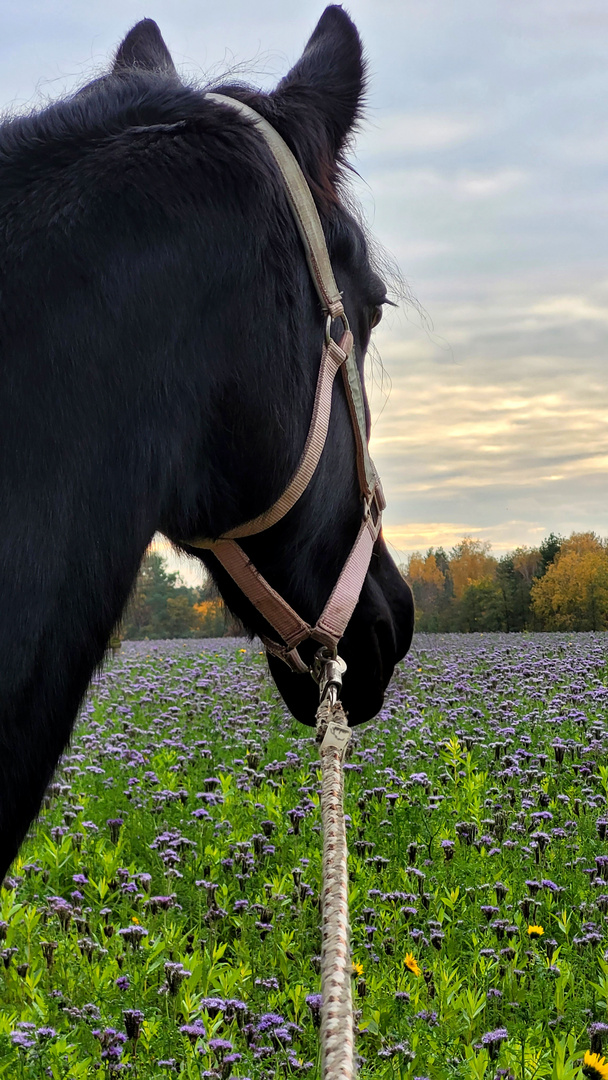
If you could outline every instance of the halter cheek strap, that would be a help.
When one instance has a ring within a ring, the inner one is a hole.
[[[311,670],[300,657],[297,646],[311,638],[335,651],[356,606],[369,566],[374,545],[381,529],[381,515],[385,502],[380,482],[368,450],[364,397],[351,334],[333,272],[319,216],[307,182],[292,152],[276,130],[250,107],[235,99],[210,92],[208,98],[238,111],[253,122],[264,138],[282,174],[288,198],[303,245],[312,278],[327,320],[326,340],[322,353],[309,432],[297,469],[281,496],[267,511],[214,539],[198,538],[185,541],[189,546],[210,550],[249,600],[282,639],[282,643],[263,638],[267,651],[282,658],[294,671],[305,673]],[[264,531],[280,521],[295,504],[307,487],[318,464],[326,439],[330,420],[333,382],[339,370],[341,372],[355,438],[357,472],[362,500],[362,521],[357,537],[324,609],[314,626],[303,620],[258,571],[237,541]],[[334,319],[342,319],[344,332],[338,344],[329,333]]]

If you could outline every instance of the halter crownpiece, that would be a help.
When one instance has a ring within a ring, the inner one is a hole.
[[[249,600],[282,639],[283,644],[263,637],[267,651],[281,658],[295,671],[303,673],[310,671],[298,652],[298,646],[309,638],[335,651],[356,606],[369,566],[374,545],[381,529],[381,513],[386,506],[379,478],[369,454],[363,391],[355,356],[353,338],[334,276],[319,215],[307,182],[296,159],[278,132],[254,110],[236,99],[221,94],[207,93],[207,98],[236,110],[253,122],[264,138],[283,177],[287,196],[304,249],[308,266],[326,318],[326,339],[323,347],[310,427],[301,458],[293,476],[279,499],[265,512],[225,533],[217,539],[199,538],[185,541],[188,546],[210,550]],[[255,567],[237,540],[264,531],[280,521],[295,504],[309,484],[320,459],[329,427],[333,382],[340,369],[355,437],[357,471],[363,508],[361,525],[354,544],[322,613],[314,626],[305,621],[270,585]],[[340,318],[345,329],[338,343],[331,337],[331,322]]]

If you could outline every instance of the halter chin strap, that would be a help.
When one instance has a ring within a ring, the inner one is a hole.
[[[185,541],[189,546],[211,550],[243,593],[282,639],[283,644],[263,638],[267,651],[282,658],[294,671],[305,673],[311,670],[300,657],[298,645],[310,638],[335,651],[356,606],[369,566],[374,544],[381,530],[381,515],[385,502],[380,482],[368,450],[364,397],[351,334],[333,272],[319,216],[306,180],[292,152],[276,130],[254,110],[237,100],[220,94],[208,93],[207,98],[236,110],[253,122],[264,138],[284,179],[287,195],[303,245],[311,275],[327,320],[326,339],[322,352],[311,421],[303,452],[295,472],[280,498],[267,511],[214,539],[198,538]],[[333,382],[339,370],[341,372],[355,437],[357,471],[363,507],[362,522],[354,544],[321,615],[314,626],[306,622],[270,585],[255,567],[236,540],[262,532],[280,521],[295,504],[309,484],[320,459],[329,427]],[[344,332],[338,344],[331,336],[331,322],[342,319]]]

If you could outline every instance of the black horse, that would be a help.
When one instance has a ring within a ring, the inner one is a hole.
[[[218,535],[265,510],[280,495],[298,462],[309,423],[325,325],[277,168],[252,125],[180,81],[155,22],[146,19],[133,28],[119,48],[111,73],[41,112],[13,119],[0,128],[0,603],[0,880],[15,855],[66,744],[85,691],[133,586],[144,551],[157,529],[208,566],[227,603],[253,633],[270,630],[210,554],[188,548],[187,538]],[[344,146],[361,110],[364,69],[358,32],[340,6],[326,9],[300,60],[270,95],[227,84],[220,91],[247,102],[275,126],[297,157],[314,192],[360,359],[386,296],[385,286],[371,267],[364,234],[338,198]],[[360,525],[361,514],[352,429],[342,388],[336,385],[329,437],[313,481],[292,511],[270,530],[243,542],[244,548],[273,586],[309,621],[320,614]],[[339,650],[349,665],[342,698],[354,724],[377,713],[395,664],[409,648],[413,625],[412,597],[380,538],[358,604]],[[318,694],[313,682],[270,657],[271,672],[293,715],[308,724],[313,718]]]

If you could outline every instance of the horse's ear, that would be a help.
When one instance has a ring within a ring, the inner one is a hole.
[[[362,46],[356,27],[341,6],[333,5],[326,8],[306,46],[302,55],[290,72],[282,79],[272,96],[281,119],[288,122],[290,111],[293,115],[294,125],[299,126],[304,115],[315,118],[327,135],[330,152],[336,159],[360,114],[365,84],[365,68]]]
[[[144,19],[137,23],[129,32],[117,50],[112,74],[123,74],[134,69],[163,72],[167,74],[177,75],[172,58],[155,21],[151,19]]]

